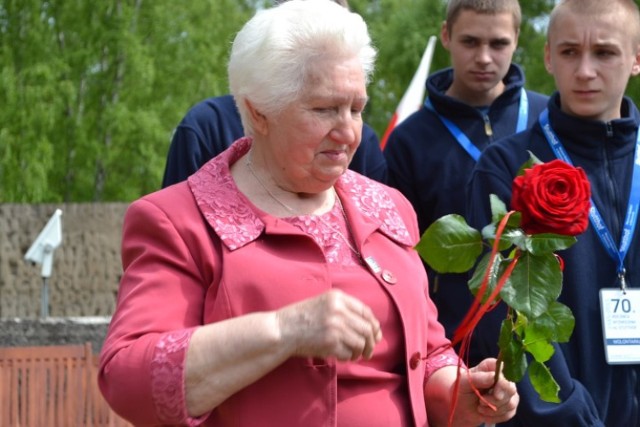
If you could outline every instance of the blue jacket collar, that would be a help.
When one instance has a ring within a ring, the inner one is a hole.
[[[477,109],[447,95],[445,93],[451,85],[453,81],[453,69],[449,67],[434,73],[427,80],[426,87],[429,98],[436,109],[441,114],[448,117],[453,117],[468,116],[475,117],[479,114]],[[524,86],[525,78],[523,70],[516,64],[512,63],[503,81],[505,84],[505,91],[492,103],[491,108],[496,106],[502,107],[509,104],[519,102],[520,94],[520,89]]]
[[[621,113],[621,118],[607,122],[585,119],[569,115],[561,110],[560,103],[560,95],[556,92],[548,100],[549,118],[551,126],[560,139],[567,150],[588,158],[596,158],[602,155],[603,150],[607,150],[613,157],[623,156],[635,148],[636,136],[640,122],[640,113],[631,100],[625,97],[622,102]]]

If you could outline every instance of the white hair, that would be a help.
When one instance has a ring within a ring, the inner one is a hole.
[[[253,130],[244,101],[248,99],[261,113],[277,113],[298,99],[311,69],[321,60],[359,59],[367,82],[369,82],[374,66],[376,51],[372,44],[366,25],[362,17],[330,0],[290,0],[272,8],[259,11],[247,22],[237,35],[233,43],[228,68],[230,90],[235,100],[242,119],[245,134],[252,135]]]

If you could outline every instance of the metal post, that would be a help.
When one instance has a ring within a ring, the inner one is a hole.
[[[41,298],[41,318],[47,318],[48,316],[48,305],[49,301],[48,290],[48,279],[47,277],[43,277],[42,293]]]

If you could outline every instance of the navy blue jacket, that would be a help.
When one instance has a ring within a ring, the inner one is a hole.
[[[191,108],[174,131],[168,154],[162,185],[163,188],[184,180],[209,160],[227,148],[236,140],[244,135],[242,124],[232,96],[226,95],[206,99]],[[364,123],[361,143],[355,153],[349,168],[382,183],[386,180],[386,164],[379,143],[378,137],[370,126]]]
[[[388,184],[400,190],[412,204],[417,214],[421,234],[439,217],[453,213],[465,216],[465,188],[475,161],[458,143],[434,112],[426,108],[421,108],[396,127],[390,136],[384,150],[387,163]],[[487,111],[483,112],[445,94],[453,80],[453,70],[449,68],[435,73],[427,79],[426,86],[431,103],[438,113],[454,122],[481,151],[495,140],[515,132],[518,117],[520,96],[525,80],[524,74],[519,66],[512,64],[504,80],[505,90],[489,107]],[[460,298],[471,298],[471,294],[467,291],[460,294],[460,289],[450,286],[450,281],[466,287],[468,276],[463,274],[437,275],[428,268],[431,296],[439,311],[439,320],[445,327],[449,339],[466,312],[466,304],[460,302]],[[548,97],[531,91],[526,91],[529,103],[528,126],[534,125],[540,111],[545,108]],[[493,135],[487,135],[484,128],[487,122],[491,127]]]
[[[506,425],[555,427],[578,426],[639,427],[640,365],[608,365],[605,358],[599,300],[599,288],[617,286],[616,263],[608,254],[590,224],[588,230],[578,237],[577,243],[567,250],[560,253],[565,263],[563,286],[560,301],[570,307],[576,319],[575,329],[570,341],[557,347],[549,365],[554,376],[561,386],[561,404],[549,404],[541,401],[526,379],[518,386],[521,399],[516,418]],[[618,245],[626,212],[633,167],[636,137],[640,123],[640,113],[629,99],[623,99],[622,118],[608,122],[585,120],[565,114],[560,110],[559,97],[557,93],[548,101],[550,124],[567,151],[574,165],[582,167],[586,172],[592,187],[592,198]],[[495,143],[483,153],[472,173],[468,189],[468,222],[477,229],[490,222],[489,194],[497,194],[509,207],[511,199],[511,186],[519,168],[529,157],[528,150],[545,163],[556,158],[538,123],[533,128]],[[473,347],[487,356],[497,354],[497,337],[500,324],[506,313],[502,305],[479,325]],[[625,261],[628,287],[640,288],[640,226],[636,231]]]

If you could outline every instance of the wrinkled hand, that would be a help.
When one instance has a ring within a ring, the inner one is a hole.
[[[382,336],[379,322],[375,317],[371,309],[359,300],[338,290],[332,290],[318,296],[282,308],[276,313],[283,342],[291,344],[293,354],[297,356],[314,357],[335,357],[339,360],[356,360],[362,357],[366,359],[371,358],[375,345],[381,340]]]
[[[497,383],[493,386],[495,373],[496,359],[488,358],[466,372],[461,372],[460,380],[460,390],[458,404],[456,412],[463,412],[476,424],[480,422],[487,424],[494,424],[510,420],[515,414],[520,399],[514,383],[506,380],[501,373]],[[472,388],[471,383],[479,390],[483,392],[483,397],[486,401],[479,399]],[[495,409],[490,407],[489,404],[493,405]]]

